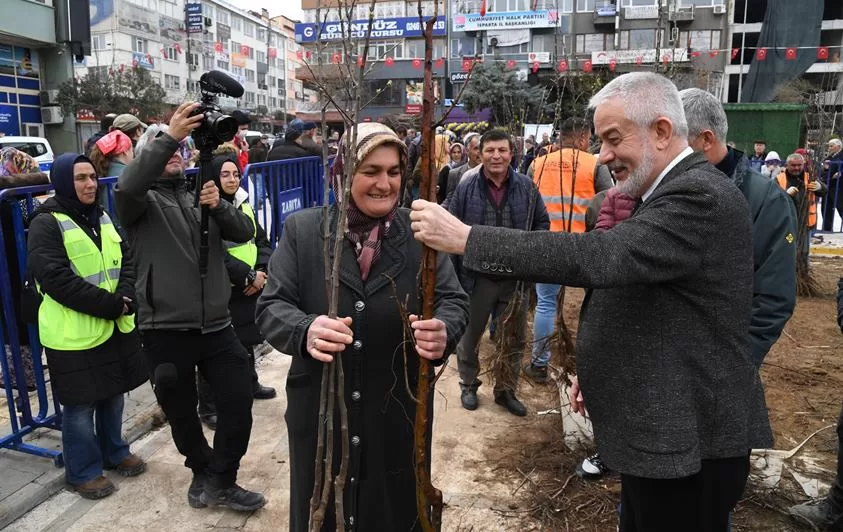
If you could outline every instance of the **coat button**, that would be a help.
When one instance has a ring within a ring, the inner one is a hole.
[[[354,350],[359,351],[362,349],[363,345],[362,341],[358,340],[355,340],[352,345],[354,349]]]
[[[353,515],[352,515],[348,517],[349,524],[350,526],[354,526],[354,524],[355,520]]]
[[[351,477],[350,480],[351,483],[354,484],[357,482],[357,481],[356,477]]]
[[[355,390],[355,391],[352,392],[351,397],[353,401],[359,401],[361,397],[361,393],[360,392]]]
[[[482,267],[483,270],[489,270],[490,266],[488,262],[483,262],[481,267]]]
[[[365,308],[365,303],[362,301],[357,301],[354,306],[356,311],[358,312],[362,312]]]
[[[351,442],[354,447],[359,446],[360,442],[360,437],[356,435],[351,438]]]

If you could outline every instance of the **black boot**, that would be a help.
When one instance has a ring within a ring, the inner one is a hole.
[[[461,403],[464,408],[472,411],[477,409],[478,405],[477,389],[482,384],[479,380],[474,383],[475,384],[467,385],[460,383],[461,389]]]
[[[205,508],[207,505],[201,501],[201,496],[204,491],[207,475],[203,473],[194,473],[188,492],[188,502],[191,507],[196,508]]]
[[[505,408],[511,413],[520,417],[526,416],[527,412],[526,406],[518,400],[513,391],[502,391],[500,392],[495,392],[495,402]]]
[[[238,511],[250,512],[261,508],[266,504],[266,500],[262,494],[247,490],[235,484],[226,488],[218,488],[213,486],[208,481],[200,497],[200,501],[208,506],[217,506],[226,507]]]
[[[271,399],[276,397],[276,391],[274,388],[261,385],[257,384],[253,391],[253,398],[261,400],[262,399]]]

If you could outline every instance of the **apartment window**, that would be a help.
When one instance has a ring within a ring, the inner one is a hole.
[[[180,77],[166,74],[164,76],[165,85],[165,89],[177,91],[180,90]]]
[[[543,34],[537,34],[532,37],[531,46],[531,52],[549,52],[553,55],[555,51],[555,46],[558,46],[558,50],[564,50],[564,41],[565,35]]]
[[[283,58],[277,57],[275,61],[276,61],[276,67],[281,70],[284,70],[285,68],[285,62]]]
[[[277,107],[277,99],[278,98],[270,96],[272,97],[269,97],[269,102],[268,107],[271,109],[273,109]]]
[[[260,92],[257,96],[257,104],[265,106],[266,104],[266,95],[264,94],[260,94]]]
[[[679,40],[675,46],[682,48],[686,47],[698,50],[704,50],[719,49],[720,45],[720,30],[701,30],[697,31],[681,32]]]
[[[221,9],[217,11],[216,22],[221,24],[230,25],[230,16],[228,12]]]
[[[251,47],[247,47],[248,49],[248,53],[245,55],[247,55],[249,59],[254,59],[255,55],[255,50]]]
[[[134,4],[139,5],[148,9],[152,11],[158,11],[158,0],[132,0]]]
[[[206,70],[212,70],[214,67],[214,58],[212,57],[203,57],[203,69]]]
[[[291,40],[287,40],[287,50],[292,51],[296,51],[297,49],[296,44],[295,42]]]
[[[187,57],[187,61],[189,65],[199,66],[199,53],[195,53],[191,52]]]
[[[658,0],[623,0],[622,7],[631,7],[648,6],[652,6],[657,5]]]
[[[238,42],[232,40],[230,49],[231,53],[235,53],[240,54],[241,52],[241,44]]]
[[[265,83],[270,87],[275,87],[276,83],[276,78],[273,76],[267,76],[265,80]]]
[[[256,28],[254,23],[249,21],[245,21],[244,24],[243,31],[246,36],[251,37],[255,37],[255,32]]]
[[[254,104],[255,102],[255,94],[254,92],[246,91],[244,94],[244,101],[248,104]]]
[[[207,17],[213,20],[214,18],[215,10],[215,6],[212,4],[207,3],[203,3],[203,16]]]
[[[591,12],[595,10],[595,0],[577,0],[577,12]]]
[[[452,39],[451,42],[450,49],[452,58],[471,57],[475,56],[476,52],[476,39],[472,37],[467,37],[459,39]]]
[[[257,62],[264,63],[266,63],[266,52],[260,51],[256,51],[255,54]]]
[[[200,89],[198,81],[192,80],[187,80],[187,92],[195,94],[200,92]]]
[[[216,62],[217,68],[228,71],[229,69],[229,62],[227,61],[221,60],[217,60]]]
[[[651,49],[655,47],[655,40],[656,36],[655,29],[641,29],[637,30],[621,31],[620,48],[623,49],[639,50],[642,49]]]
[[[236,66],[232,66],[231,69],[231,73],[236,76],[243,77],[244,75],[244,69],[241,67]]]
[[[487,9],[491,12],[510,12],[525,11],[529,10],[532,6],[528,6],[529,2],[526,0],[493,0],[487,3]]]
[[[722,4],[726,2],[723,0],[717,0],[719,1],[711,0],[679,0],[678,3],[680,7],[690,7],[694,6],[699,7],[710,7],[716,4]]]
[[[174,47],[168,47],[170,46],[166,47],[165,48],[165,59],[169,60],[170,61],[178,61],[178,55]]]
[[[91,46],[92,50],[103,50],[107,49],[106,38],[106,34],[101,34],[97,35],[91,35]]]
[[[146,39],[135,37],[132,43],[132,51],[137,53],[148,54],[148,42]]]
[[[169,0],[160,0],[159,5],[160,13],[166,16],[179,19],[183,18],[183,14],[181,10],[177,4]]]
[[[496,47],[488,46],[486,48],[486,55],[498,55],[502,56],[524,54],[528,53],[530,50],[530,42],[517,45],[509,46],[500,46]]]
[[[268,41],[267,40],[267,31],[265,28],[261,27],[257,27],[256,33],[256,37],[259,41],[264,42]]]
[[[377,42],[369,42],[368,59],[373,60],[382,60],[389,56],[396,58],[405,57],[403,53],[403,43],[395,41],[381,41]],[[408,39],[407,43],[413,42]],[[329,54],[327,58],[331,58]]]
[[[246,69],[245,72],[245,78],[247,82],[255,82],[255,72],[254,70]]]
[[[591,34],[582,34],[576,35],[576,49],[577,53],[587,53],[605,50],[606,49],[605,44],[606,34],[600,33],[593,33]]]
[[[278,41],[278,37],[275,33],[270,33],[268,43],[269,41],[269,46],[273,47],[277,47]]]
[[[231,25],[232,31],[243,32],[243,20],[237,16],[233,16],[232,19],[232,23]]]

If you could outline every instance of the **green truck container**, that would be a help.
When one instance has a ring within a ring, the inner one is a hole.
[[[723,104],[728,120],[728,141],[734,142],[737,148],[749,155],[754,152],[754,143],[756,139],[764,139],[767,143],[767,151],[776,151],[783,160],[798,148],[803,146],[805,130],[803,123],[803,117],[808,105],[800,104],[756,103],[728,103]]]

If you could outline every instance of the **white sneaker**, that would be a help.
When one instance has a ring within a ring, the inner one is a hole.
[[[607,467],[600,458],[599,453],[596,453],[584,459],[582,463],[577,466],[576,472],[581,478],[590,480],[600,478],[610,470]]]

